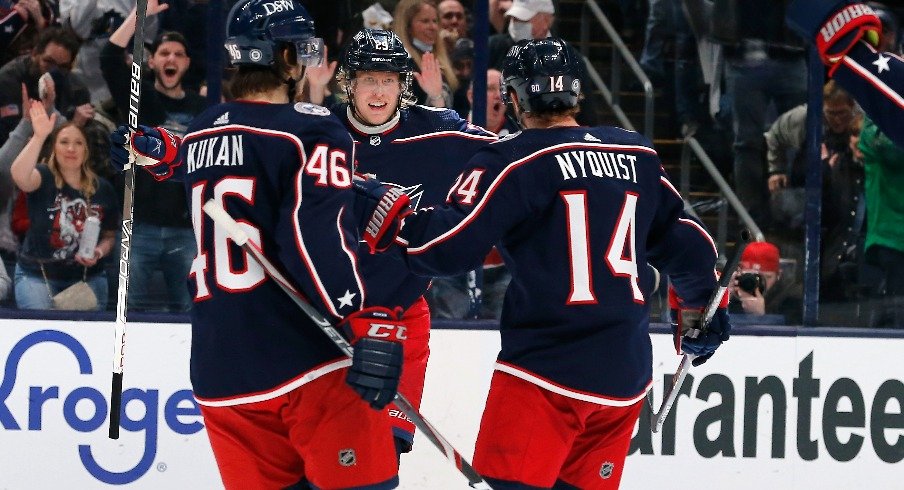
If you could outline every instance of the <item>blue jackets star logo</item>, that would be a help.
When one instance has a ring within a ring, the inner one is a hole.
[[[880,74],[884,71],[890,71],[889,60],[890,62],[891,58],[885,56],[880,52],[877,60],[871,63],[877,67],[877,73]]]
[[[419,208],[419,202],[423,194],[422,184],[416,184],[409,186],[402,186],[397,184],[391,183],[386,182],[385,184],[401,189],[409,198],[412,206],[415,210]]]
[[[349,290],[347,290],[344,296],[337,298],[339,303],[338,308],[340,309],[346,306],[352,307],[352,299],[357,295]]]

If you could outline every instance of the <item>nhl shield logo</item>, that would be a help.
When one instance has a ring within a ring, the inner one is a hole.
[[[612,476],[614,469],[614,463],[606,461],[602,465],[599,473],[601,478],[606,479],[610,478]]]
[[[356,457],[354,449],[343,449],[339,451],[338,458],[339,464],[344,467],[352,466],[356,464]]]
[[[370,138],[369,143],[373,146],[378,146],[381,144],[381,140],[380,136],[376,135],[372,135]]]

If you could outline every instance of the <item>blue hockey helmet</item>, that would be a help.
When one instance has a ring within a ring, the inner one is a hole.
[[[342,61],[342,68],[347,71],[350,75],[357,71],[373,71],[403,73],[410,73],[414,71],[414,64],[412,59],[399,37],[393,31],[373,29],[361,29],[351,40],[345,51]]]
[[[509,50],[503,64],[503,97],[507,104],[511,102],[512,97],[516,97],[520,108],[525,112],[539,112],[559,110],[576,107],[581,93],[580,66],[565,42],[557,38],[548,38],[539,40],[521,40]]]
[[[298,0],[244,0],[234,5],[228,16],[225,46],[233,66],[246,65],[269,66],[274,64],[276,48],[282,44],[293,44],[296,48],[299,64],[306,66],[318,65],[322,62],[323,40],[316,37],[314,23],[307,11]]]

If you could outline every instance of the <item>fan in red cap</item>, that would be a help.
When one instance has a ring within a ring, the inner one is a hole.
[[[776,245],[768,242],[753,242],[748,245],[742,255],[738,270],[730,286],[731,296],[730,311],[734,313],[745,313],[750,315],[785,314],[787,323],[799,321],[800,313],[800,299],[801,293],[799,284],[792,284],[783,278],[780,266],[780,253]]]

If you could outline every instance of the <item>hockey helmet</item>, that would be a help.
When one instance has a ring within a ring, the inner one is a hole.
[[[512,97],[517,97],[519,105],[524,112],[560,110],[577,106],[581,91],[580,66],[564,42],[557,38],[548,38],[540,40],[521,40],[509,50],[503,65],[503,99],[509,104]]]
[[[245,0],[234,5],[228,16],[225,44],[232,66],[247,65],[273,66],[276,48],[283,43],[295,44],[299,64],[306,66],[318,65],[322,62],[323,40],[316,37],[314,23],[307,11],[298,0]]]
[[[346,49],[342,62],[342,66],[350,75],[357,71],[376,71],[401,73],[412,72],[414,68],[412,59],[398,36],[393,31],[373,29],[362,29],[352,39]]]

